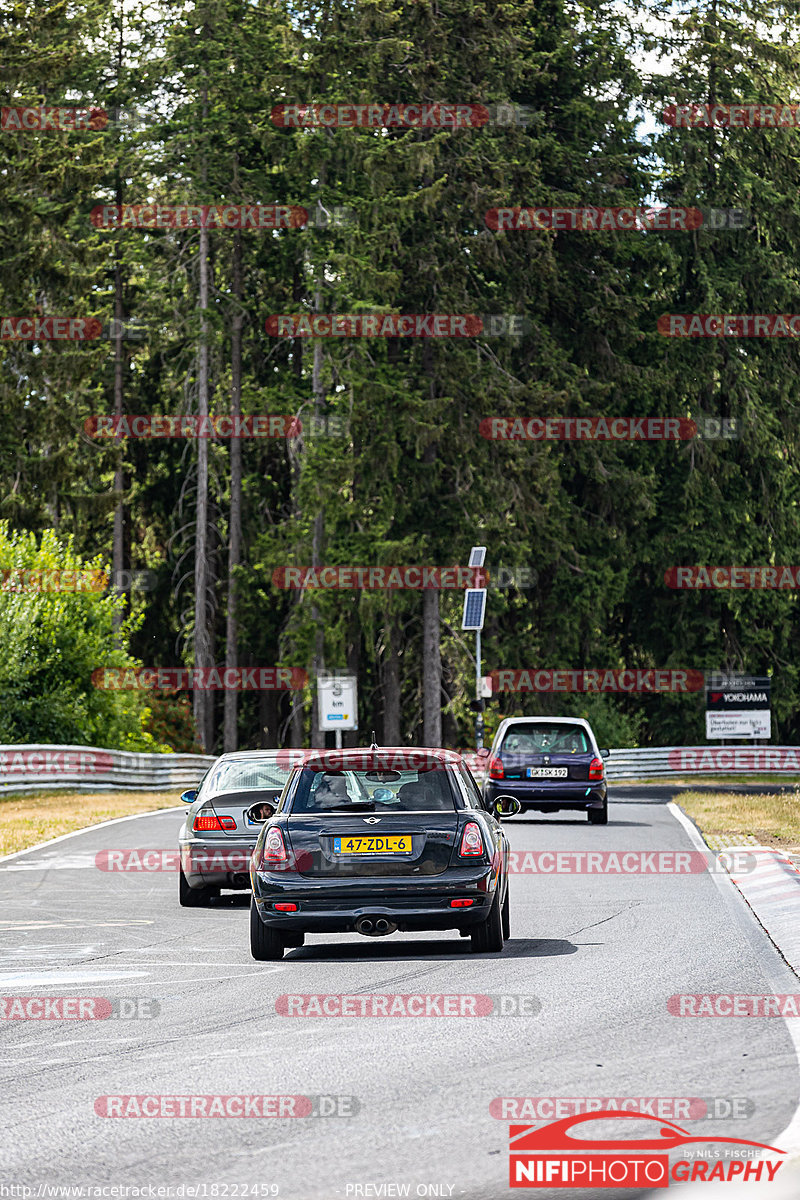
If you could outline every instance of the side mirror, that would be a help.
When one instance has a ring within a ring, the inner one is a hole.
[[[522,809],[521,803],[515,797],[509,796],[498,796],[493,803],[491,810],[496,817],[501,820],[505,818],[517,815]]]
[[[187,790],[182,793],[180,798],[184,803],[190,804],[194,802],[198,794],[198,790]]]
[[[610,749],[601,749],[600,754],[602,758],[608,758],[611,752]]]
[[[481,747],[476,751],[478,758],[487,758],[490,756],[490,752],[489,748]]]
[[[246,813],[246,819],[248,824],[263,824],[267,821],[274,815],[276,806],[266,802],[262,802],[253,805]]]

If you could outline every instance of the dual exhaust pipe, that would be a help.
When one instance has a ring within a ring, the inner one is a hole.
[[[356,921],[355,928],[361,934],[367,936],[387,936],[397,930],[397,925],[384,917],[363,916]]]

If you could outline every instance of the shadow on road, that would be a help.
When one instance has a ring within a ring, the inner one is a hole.
[[[523,817],[518,817],[507,819],[503,822],[505,829],[511,829],[519,825],[581,827],[586,827],[588,832],[590,828],[594,837],[596,827],[590,827],[587,821],[581,820],[555,819],[544,814],[541,818]],[[622,827],[647,827],[651,823],[644,821],[615,820],[611,813],[607,826]]]
[[[287,952],[284,961],[298,960],[327,962],[334,961],[378,961],[416,959],[435,959],[448,960],[456,958],[463,958],[477,963],[484,959],[497,959],[505,957],[548,957],[577,953],[578,947],[572,943],[561,939],[529,939],[511,938],[501,953],[474,955],[470,952],[468,939],[455,938],[451,941],[392,941],[388,939],[385,944],[377,945],[364,943],[320,944],[310,944]]]

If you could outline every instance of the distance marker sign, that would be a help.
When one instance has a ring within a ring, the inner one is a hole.
[[[320,729],[356,730],[358,726],[357,713],[357,678],[353,676],[344,676],[337,673],[332,678],[318,679],[318,716]]]

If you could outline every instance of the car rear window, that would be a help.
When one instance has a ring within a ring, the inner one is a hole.
[[[267,788],[274,789],[282,789],[291,771],[291,766],[285,766],[269,761],[260,761],[242,762],[230,761],[217,764],[203,787],[204,792],[211,794]]]
[[[582,726],[566,723],[523,724],[511,726],[506,732],[500,750],[501,754],[536,755],[555,753],[589,753],[592,749],[586,730]]]
[[[449,769],[413,770],[363,770],[317,771],[305,767],[301,772],[301,777],[291,805],[291,813],[342,814],[346,815],[364,812],[382,813],[424,811],[452,811],[456,808]]]

